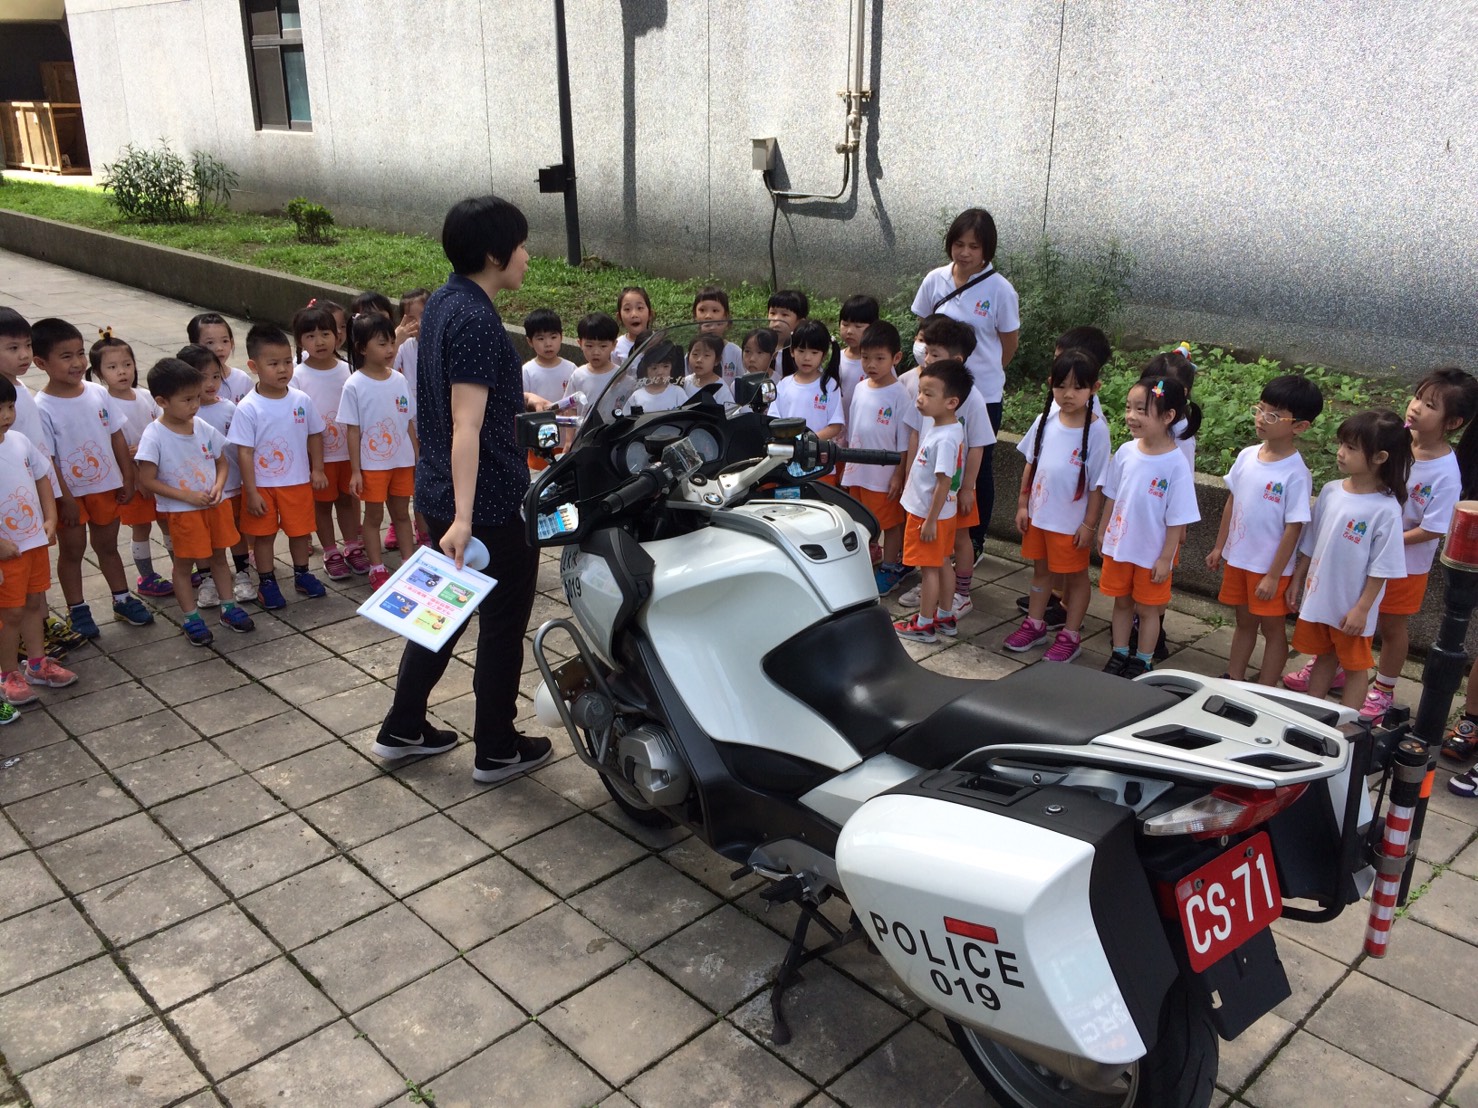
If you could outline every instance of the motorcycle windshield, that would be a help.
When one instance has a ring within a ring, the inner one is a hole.
[[[744,337],[754,330],[768,330],[764,320],[711,320],[651,329],[629,349],[620,365],[601,377],[576,406],[576,414],[582,419],[576,441],[628,413],[635,406],[650,411],[679,406],[703,384],[693,376],[696,367],[689,362],[695,343],[704,349],[696,355],[701,367],[722,382],[728,391],[719,393],[723,402],[732,402],[733,381],[746,372],[740,347]],[[775,354],[762,348],[769,345],[762,340],[754,346],[760,353],[751,357],[756,365],[772,366]],[[705,335],[717,336],[719,343],[699,337]]]

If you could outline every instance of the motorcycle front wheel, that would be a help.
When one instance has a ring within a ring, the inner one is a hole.
[[[1206,1108],[1212,1099],[1218,1064],[1219,1041],[1204,1003],[1191,996],[1183,981],[1177,980],[1168,994],[1161,1015],[1159,1040],[1145,1057],[1128,1066],[1114,1089],[1100,1090],[1075,1085],[1062,1076],[959,1023],[946,1020],[955,1042],[978,1079],[1000,1104],[1025,1108]]]

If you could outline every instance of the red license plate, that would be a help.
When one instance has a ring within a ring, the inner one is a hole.
[[[1180,880],[1175,887],[1175,896],[1192,969],[1200,973],[1258,933],[1281,915],[1281,898],[1268,834],[1259,832]]]

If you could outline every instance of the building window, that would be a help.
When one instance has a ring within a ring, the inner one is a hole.
[[[245,0],[243,8],[256,121],[259,129],[311,130],[311,115],[298,0]]]

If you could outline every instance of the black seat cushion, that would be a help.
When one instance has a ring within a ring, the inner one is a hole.
[[[887,745],[888,753],[926,769],[942,768],[980,746],[1003,744],[1082,744],[1101,734],[1120,728],[1172,707],[1179,702],[1173,693],[1078,666],[1043,663],[1025,668],[996,681],[969,682],[974,688],[944,705]]]

